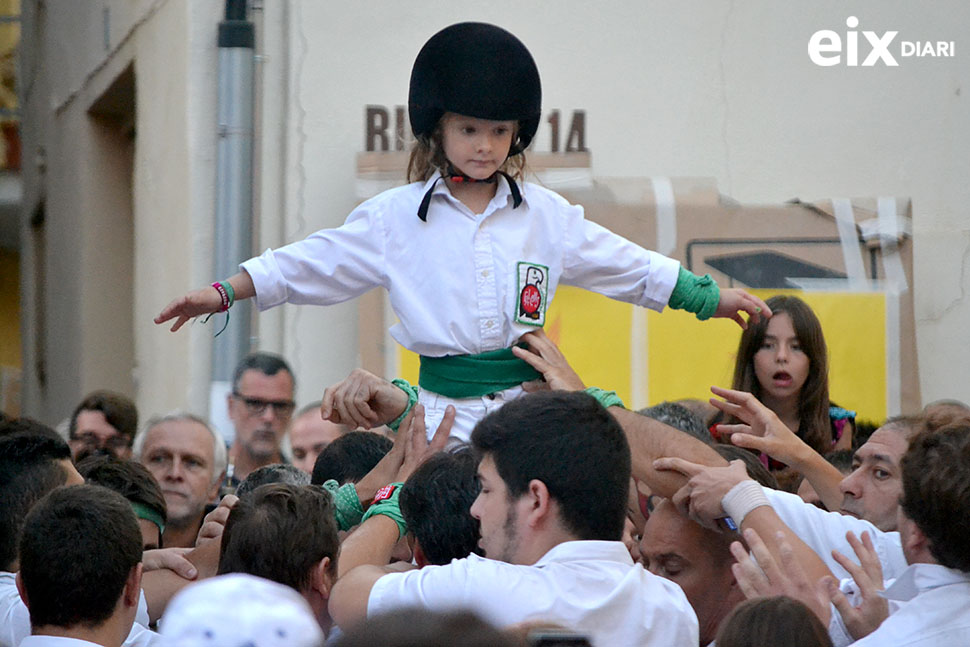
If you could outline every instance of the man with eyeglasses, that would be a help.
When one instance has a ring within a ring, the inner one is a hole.
[[[100,390],[88,394],[75,409],[70,420],[69,435],[69,443],[75,463],[91,455],[113,455],[121,459],[130,459],[132,444],[136,433],[138,421],[138,413],[134,402],[125,396],[111,391]]]
[[[229,453],[229,462],[226,475],[227,486],[233,488],[253,470],[269,464],[285,462],[280,445],[295,408],[294,397],[295,381],[291,369],[282,357],[270,353],[256,352],[248,355],[239,363],[234,372],[232,391],[228,397],[228,413],[235,429],[235,439]]]

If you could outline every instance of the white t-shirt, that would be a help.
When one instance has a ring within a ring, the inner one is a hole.
[[[100,645],[84,640],[74,638],[53,636],[28,636],[20,643],[21,647],[101,647]]]
[[[367,613],[371,616],[403,606],[417,606],[433,610],[469,609],[500,628],[528,621],[548,621],[588,635],[594,645],[601,647],[645,646],[666,647],[696,647],[699,641],[697,619],[681,588],[674,583],[654,575],[632,562],[629,552],[621,542],[597,541],[570,541],[555,546],[533,565],[516,565],[472,555],[443,566],[428,566],[419,570],[385,575],[375,582],[370,594]]]
[[[0,571],[0,647],[16,647],[30,635],[31,629],[29,613],[16,588],[16,573]],[[129,634],[124,643],[124,647],[148,647],[161,644],[161,639],[156,633],[146,628],[149,618],[144,592],[141,592],[135,621]]]

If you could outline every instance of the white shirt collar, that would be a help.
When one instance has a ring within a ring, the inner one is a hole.
[[[634,565],[629,552],[623,543],[618,541],[586,540],[576,540],[561,543],[553,547],[536,562],[533,566],[542,566],[548,564],[560,562],[574,562],[578,560],[598,560],[619,562],[630,566]]]
[[[926,591],[953,584],[970,582],[970,573],[948,568],[937,564],[920,563],[911,565],[889,586],[880,594],[886,599],[906,602]]]
[[[484,217],[506,206],[511,207],[513,203],[512,193],[507,179],[502,176],[498,176],[496,186],[496,193],[482,215]],[[461,203],[451,193],[446,182],[440,172],[436,170],[429,178],[424,185],[421,194],[425,194],[434,186],[432,194],[432,201],[437,196],[442,195],[445,199],[450,200],[456,205]],[[518,183],[523,204],[527,204],[523,183]],[[462,212],[464,213],[468,210],[462,206]],[[437,182],[440,178],[442,182]]]

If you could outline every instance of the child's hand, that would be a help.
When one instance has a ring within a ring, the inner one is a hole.
[[[747,323],[740,313],[742,311],[747,313],[752,321],[756,323],[763,317],[769,318],[772,314],[770,309],[763,300],[739,288],[720,289],[720,297],[718,305],[713,317],[722,318],[730,318],[737,322],[743,329],[747,329]]]
[[[177,317],[176,321],[171,328],[172,332],[176,331],[190,319],[197,316],[218,312],[222,309],[223,302],[220,293],[214,288],[210,286],[189,293],[169,303],[154,320],[157,325]]]

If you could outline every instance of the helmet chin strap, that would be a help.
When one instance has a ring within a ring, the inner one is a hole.
[[[513,201],[513,209],[517,208],[522,202],[522,196],[516,181],[508,174],[503,171],[497,171],[487,178],[483,179],[472,178],[459,171],[449,162],[448,167],[445,174],[438,177],[432,184],[424,195],[417,212],[419,219],[425,223],[427,220],[427,214],[431,199],[436,185],[443,177],[455,182],[490,183],[496,183],[499,174],[507,180]]]
[[[484,183],[496,183],[498,174],[498,170],[488,177],[483,179],[472,178],[456,168],[449,162],[447,168],[443,174],[444,177],[453,182]]]

